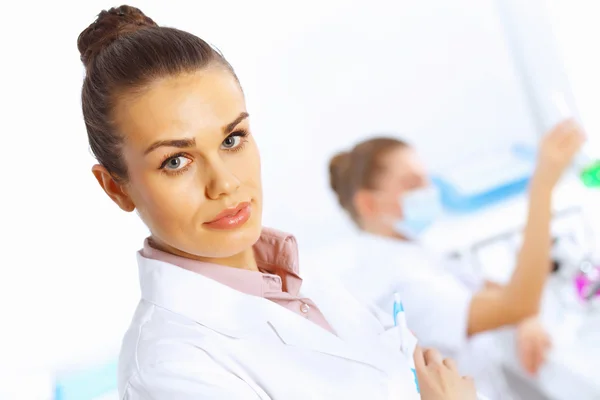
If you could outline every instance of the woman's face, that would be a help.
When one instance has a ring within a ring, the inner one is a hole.
[[[256,144],[251,134],[244,96],[238,82],[228,70],[215,66],[193,73],[187,73],[158,80],[152,83],[148,89],[140,93],[122,96],[116,104],[115,123],[124,140],[122,152],[128,171],[128,180],[121,188],[124,198],[116,203],[129,212],[135,208],[151,232],[154,243],[172,253],[193,258],[224,258],[233,256],[250,248],[258,239],[261,231],[262,197],[260,158]]]
[[[374,196],[373,207],[373,214],[377,219],[382,218],[392,220],[399,220],[403,218],[403,212],[401,204],[401,200],[403,195],[408,192],[425,187],[429,184],[428,178],[425,167],[419,158],[415,150],[409,147],[403,147],[391,151],[384,155],[380,161],[383,167],[380,175],[376,179],[375,184],[376,190],[372,192]]]

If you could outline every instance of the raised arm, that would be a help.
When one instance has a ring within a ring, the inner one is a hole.
[[[567,168],[585,140],[582,129],[571,119],[559,124],[546,134],[541,143],[536,169],[530,183],[528,213],[523,244],[518,256],[517,265],[508,284],[501,287],[486,287],[473,296],[470,307],[468,329],[468,334],[471,335],[503,326],[516,324],[526,318],[537,314],[543,290],[550,268],[550,248],[551,244],[550,227],[552,208],[552,192],[562,174]]]

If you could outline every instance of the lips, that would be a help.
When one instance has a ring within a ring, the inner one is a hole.
[[[211,221],[204,223],[206,227],[213,229],[221,230],[234,229],[243,225],[249,218],[251,214],[251,204],[248,202],[242,202],[235,207],[226,209],[221,212]]]

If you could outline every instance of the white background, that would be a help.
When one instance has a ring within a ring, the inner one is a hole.
[[[160,24],[191,31],[218,46],[236,69],[247,95],[253,129],[262,152],[264,189],[266,199],[265,224],[296,233],[302,247],[316,246],[348,227],[327,186],[327,162],[330,156],[372,133],[398,133],[416,144],[431,167],[438,170],[451,161],[487,147],[503,145],[516,139],[532,141],[537,133],[493,0],[437,0],[305,1],[230,1],[132,2]],[[77,36],[101,9],[112,5],[104,1],[64,2],[36,2],[5,7],[0,28],[2,44],[1,86],[3,171],[1,195],[0,326],[0,370],[63,369],[113,358],[139,296],[135,254],[147,232],[135,214],[123,214],[101,191],[89,170],[94,162],[89,152],[80,107],[80,88],[84,72],[76,46]],[[593,0],[547,0],[579,109],[591,134],[600,128],[597,109],[600,77],[598,8]],[[314,228],[327,223],[327,230]]]

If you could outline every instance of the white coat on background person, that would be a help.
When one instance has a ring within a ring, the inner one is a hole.
[[[469,338],[467,331],[470,304],[475,292],[480,289],[484,282],[478,284],[475,275],[467,282],[459,279],[445,268],[445,259],[437,256],[417,243],[403,242],[366,233],[359,233],[355,243],[356,263],[350,268],[342,272],[342,281],[348,290],[378,317],[381,323],[386,327],[393,326],[393,321],[390,317],[390,312],[393,308],[394,293],[400,293],[409,328],[417,336],[419,341],[437,349],[447,356],[454,358],[461,372],[474,377],[478,390],[492,399],[509,399],[506,395],[510,390],[498,365],[493,362],[496,355],[492,344],[494,337],[484,332]]]
[[[435,347],[457,358],[461,372],[473,375],[480,390],[489,395],[498,397],[507,391],[483,348],[489,339],[483,334],[505,326],[515,325],[529,334],[517,336],[528,341],[519,345],[519,357],[526,370],[533,374],[542,366],[550,340],[536,319],[543,288],[550,271],[550,242],[551,198],[553,188],[584,140],[583,131],[572,121],[568,120],[557,125],[542,140],[537,166],[530,183],[529,212],[522,246],[514,273],[506,286],[487,284],[477,277],[455,276],[446,268],[445,261],[419,244],[418,237],[432,222],[441,209],[437,192],[430,184],[426,172],[415,151],[403,141],[391,138],[374,138],[358,144],[350,151],[338,154],[330,162],[330,181],[341,205],[350,215],[361,231],[354,250],[359,252],[354,267],[344,272],[342,279],[353,295],[379,316],[392,313],[394,294],[398,293],[403,302],[409,327],[422,344]]]

